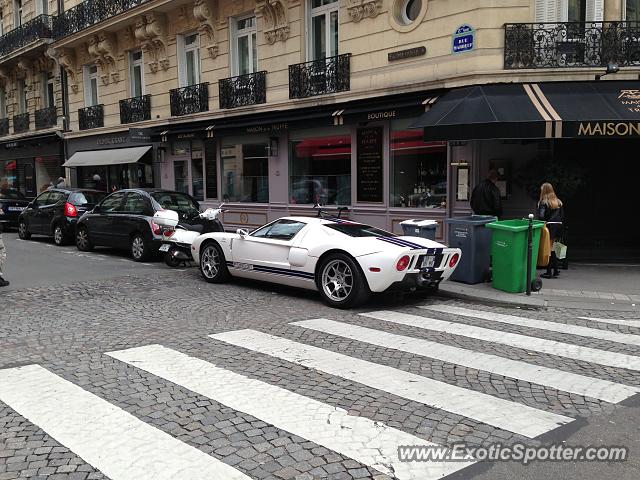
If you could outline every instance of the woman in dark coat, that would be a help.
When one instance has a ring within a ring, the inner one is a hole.
[[[538,205],[538,218],[545,221],[550,234],[550,241],[552,247],[554,242],[562,237],[563,229],[563,203],[556,195],[552,185],[549,183],[544,183],[541,187],[540,199]],[[544,278],[557,278],[559,274],[558,263],[558,258],[551,247],[551,256],[550,261],[547,267],[547,272],[541,276]]]

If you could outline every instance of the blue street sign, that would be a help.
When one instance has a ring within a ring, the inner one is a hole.
[[[475,29],[468,24],[464,24],[455,31],[453,35],[453,53],[461,53],[471,51],[475,48]]]

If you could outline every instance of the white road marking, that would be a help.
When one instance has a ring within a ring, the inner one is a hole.
[[[396,478],[422,480],[437,479],[455,472],[474,462],[402,462],[398,460],[398,445],[436,446],[434,444],[409,434],[363,417],[351,416],[344,410],[260,381],[218,367],[210,363],[158,345],[151,345],[120,351],[107,353],[107,355],[221,403],[235,410],[244,412],[272,425],[344,455]]]
[[[500,314],[487,311],[475,310],[459,307],[447,305],[431,305],[427,306],[420,306],[422,309],[468,317],[527,327],[568,334],[604,340],[619,343],[640,346],[640,336],[636,335],[621,333],[575,325],[527,318],[511,315]]]
[[[227,464],[147,424],[121,409],[37,365],[0,370],[0,400],[113,480],[188,480],[195,479],[206,480],[215,479],[250,480],[250,478]]]
[[[536,409],[532,407],[424,377],[383,365],[370,362],[253,330],[243,330],[211,335],[215,339],[344,378],[417,402],[476,420],[515,433],[532,438],[571,422],[572,418]]]
[[[464,324],[460,324],[426,317],[389,311],[377,311],[361,315],[385,321],[434,331],[443,332],[490,342],[511,346],[529,351],[533,351],[609,366],[634,370],[640,370],[640,357],[555,341]]]
[[[375,345],[402,351],[504,376],[554,388],[563,391],[599,399],[613,403],[617,403],[640,392],[638,388],[551,368],[535,365],[520,361],[421,339],[386,332],[325,319],[316,319],[292,323],[298,326]]]
[[[640,335],[633,335],[626,333],[619,333],[576,325],[538,320],[531,318],[518,317],[514,315],[506,315],[499,313],[488,312],[483,310],[472,310],[467,308],[455,307],[452,305],[428,305],[419,307],[425,310],[430,310],[435,312],[448,313],[465,317],[475,318],[524,327],[536,328],[552,332],[565,333],[614,342],[640,346]]]
[[[579,319],[587,320],[591,321],[611,324],[627,326],[634,327],[640,327],[640,320],[633,320],[611,319],[604,318],[584,317],[580,316]]]

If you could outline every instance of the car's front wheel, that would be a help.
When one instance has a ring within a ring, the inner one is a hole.
[[[316,280],[318,288],[323,299],[328,305],[337,308],[349,308],[359,306],[367,300],[371,293],[367,284],[365,277],[359,267],[353,259],[346,254],[336,253],[328,256],[323,260],[319,268]]]
[[[229,277],[229,273],[224,255],[220,247],[215,242],[208,242],[201,248],[200,257],[200,270],[203,277],[208,283],[221,283],[227,281]]]
[[[93,245],[90,240],[88,231],[86,227],[78,227],[76,234],[76,244],[77,248],[81,251],[86,252],[93,250]]]
[[[146,261],[150,255],[150,248],[144,238],[141,234],[137,234],[132,237],[130,246],[131,254],[134,260],[138,262]]]
[[[29,233],[27,225],[25,221],[20,219],[18,227],[18,232],[19,238],[23,240],[27,240],[31,238],[31,233]]]

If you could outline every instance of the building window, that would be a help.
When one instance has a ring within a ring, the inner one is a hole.
[[[625,0],[625,20],[635,22],[640,22],[640,0]]]
[[[181,140],[172,142],[171,150],[173,156],[182,157],[178,158],[173,161],[174,176],[174,190],[184,193],[189,194],[199,201],[203,201],[205,198],[204,166],[205,158],[205,153],[203,149],[203,141],[199,139],[192,140]]]
[[[98,105],[99,100],[98,97],[98,74],[96,65],[84,65],[84,79],[85,101],[85,105],[86,107]]]
[[[231,19],[232,45],[232,75],[243,75],[257,72],[257,25],[255,16],[245,17],[246,18]]]
[[[131,97],[139,97],[145,95],[144,76],[144,70],[143,55],[141,50],[129,52],[130,76]]]
[[[42,14],[47,15],[49,14],[48,1],[49,0],[36,0],[36,15],[38,15]]]
[[[182,35],[177,37],[178,48],[180,60],[179,63],[179,81],[181,87],[200,84],[200,62],[199,37],[197,33],[192,34]]]
[[[310,7],[309,30],[310,34],[309,43],[309,52],[310,60],[315,60],[338,55],[338,0],[310,0]]]
[[[309,135],[297,139],[293,137],[290,142],[290,171],[289,188],[290,204],[324,204],[351,205],[351,135],[347,131],[342,134],[334,134],[329,136]]]
[[[587,18],[587,0],[567,0],[567,22],[585,22]]]
[[[14,28],[16,28],[22,25],[23,13],[23,4],[22,0],[14,0]]]
[[[3,35],[4,35],[4,14],[3,10],[0,10],[0,36]]]
[[[410,122],[394,121],[392,125],[390,143],[390,168],[391,174],[390,207],[439,208],[444,208],[446,200],[447,177],[446,168],[447,151],[445,142],[425,142],[422,131],[408,128]]]
[[[17,87],[18,85],[18,113],[22,114],[28,112],[28,99],[27,97],[28,91],[24,80],[18,80]]]
[[[223,202],[250,202],[269,203],[268,166],[268,145],[266,139],[262,142],[256,140],[252,143],[226,142],[221,148],[222,182]]]
[[[55,99],[55,80],[52,74],[43,73],[43,82],[44,90],[43,94],[45,107],[55,107],[56,104]]]
[[[5,119],[3,118],[7,118],[6,93],[4,89],[5,88],[0,87],[0,118]]]

